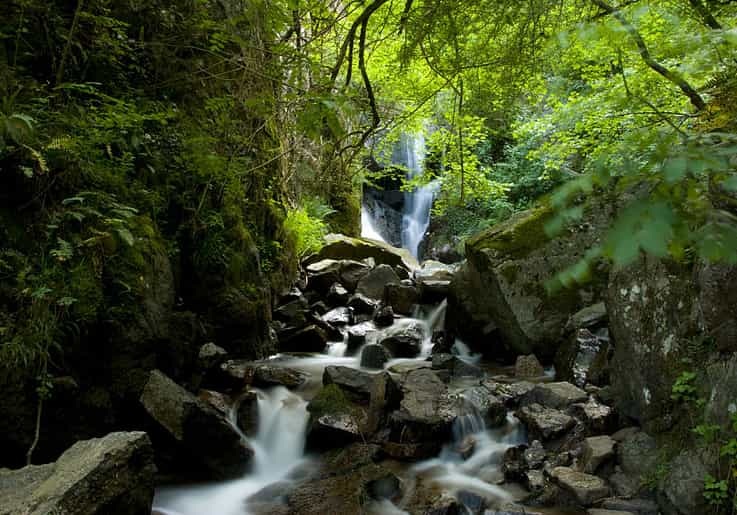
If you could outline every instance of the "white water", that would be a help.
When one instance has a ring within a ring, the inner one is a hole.
[[[381,235],[376,228],[372,219],[368,211],[365,206],[362,206],[361,213],[361,235],[362,237],[380,241],[385,242],[384,238]]]
[[[155,493],[154,508],[167,515],[202,515],[206,514],[229,515],[244,515],[248,513],[244,508],[246,499],[268,485],[287,478],[290,472],[305,462],[304,451],[304,443],[308,414],[306,410],[307,403],[302,398],[283,387],[277,387],[264,391],[258,391],[258,406],[259,424],[257,436],[248,440],[254,452],[253,463],[253,471],[247,474],[244,478],[217,484],[191,485],[161,488]]]
[[[412,191],[405,193],[405,200],[402,225],[402,246],[411,252],[413,256],[418,257],[418,249],[430,223],[430,210],[438,185],[434,182],[427,185],[419,187]],[[405,158],[408,170],[408,179],[413,179],[423,174],[423,162],[426,152],[424,135],[420,133],[414,136],[409,137],[404,149],[406,154]]]

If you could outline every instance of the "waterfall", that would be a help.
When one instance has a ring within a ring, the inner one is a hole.
[[[305,461],[304,448],[308,416],[306,409],[307,402],[282,386],[263,391],[258,391],[258,417],[259,425],[257,435],[247,440],[254,451],[253,470],[241,479],[215,484],[178,486],[163,488],[157,491],[154,501],[155,510],[166,515],[200,515],[207,513],[222,515],[247,515],[246,499],[268,485],[287,478],[294,469]]]
[[[417,188],[412,191],[405,192],[405,202],[402,220],[402,246],[411,252],[413,256],[418,257],[419,246],[429,225],[430,219],[430,212],[437,186],[434,182]],[[408,179],[412,180],[423,174],[423,161],[426,153],[424,135],[420,134],[407,138],[405,146],[405,160],[408,170]]]
[[[380,241],[385,242],[385,240],[378,231],[375,226],[372,218],[365,205],[362,205],[361,214],[361,235],[362,237]]]

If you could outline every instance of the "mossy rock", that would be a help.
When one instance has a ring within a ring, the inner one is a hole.
[[[349,237],[342,234],[328,234],[325,239],[325,246],[315,255],[311,256],[304,260],[304,266],[326,259],[359,261],[368,258],[374,259],[377,264],[385,264],[395,267],[399,266],[411,271],[419,268],[419,264],[408,250],[397,248],[385,243],[369,239]]]
[[[562,288],[550,294],[546,286],[557,274],[580,261],[587,250],[596,244],[608,225],[612,210],[604,199],[593,198],[586,208],[585,222],[574,226],[557,238],[549,238],[544,228],[554,215],[550,207],[543,206],[523,212],[472,237],[466,243],[467,262],[456,276],[451,287],[447,323],[450,330],[486,354],[510,359],[519,354],[535,354],[542,359],[552,358],[561,342],[562,330],[568,318],[578,310],[598,301],[605,287],[608,270],[604,268],[595,271],[589,283],[575,288]]]

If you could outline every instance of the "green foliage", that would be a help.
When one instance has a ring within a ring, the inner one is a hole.
[[[697,377],[696,373],[689,371],[683,371],[677,378],[672,387],[671,398],[676,401],[683,402],[688,402],[696,400],[697,389],[694,383]]]
[[[303,257],[310,254],[315,253],[320,250],[324,243],[324,237],[328,232],[328,226],[325,221],[328,216],[335,212],[332,208],[317,198],[306,199],[302,207],[289,210],[284,223],[284,229],[294,238],[296,251],[299,257]]]

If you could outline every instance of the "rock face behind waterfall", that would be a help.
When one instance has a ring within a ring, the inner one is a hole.
[[[69,449],[54,463],[37,466],[28,466],[15,471],[0,468],[0,515],[47,515],[51,514],[76,515],[150,515],[154,491],[154,476],[153,451],[148,436],[142,432],[130,433],[112,433],[102,438],[80,441]]]
[[[610,213],[606,206],[591,207],[585,222],[560,237],[552,240],[545,234],[545,224],[552,216],[551,209],[544,207],[520,213],[506,222],[497,225],[470,239],[466,245],[467,262],[455,277],[449,295],[448,328],[467,342],[488,353],[498,353],[503,349],[489,347],[500,342],[512,355],[533,353],[540,357],[553,357],[564,326],[569,317],[580,309],[596,302],[605,283],[606,274],[601,274],[589,285],[581,289],[563,290],[550,298],[544,284],[557,273],[576,263],[597,240],[606,226]]]

